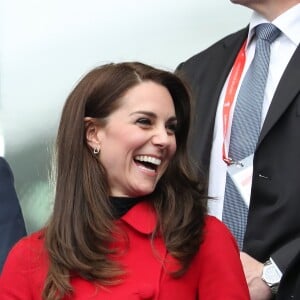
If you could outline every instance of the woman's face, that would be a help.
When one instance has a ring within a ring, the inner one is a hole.
[[[99,159],[107,171],[109,183],[111,191],[111,196],[124,196],[133,197],[145,195],[153,192],[157,183],[165,171],[176,150],[176,145],[175,132],[177,124],[173,100],[168,90],[163,86],[151,81],[145,81],[128,90],[121,100],[121,105],[109,116],[105,127],[98,129],[97,136],[100,146],[100,150]]]

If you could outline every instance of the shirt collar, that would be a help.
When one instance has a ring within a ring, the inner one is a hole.
[[[296,46],[298,46],[300,42],[299,27],[300,29],[300,4],[296,4],[296,5],[289,9],[285,12],[272,21],[272,25],[273,24],[279,28],[284,35]],[[247,42],[247,46],[251,41],[253,37],[254,33],[254,29],[257,25],[270,22],[262,16],[256,12],[253,13],[250,20],[248,36]]]

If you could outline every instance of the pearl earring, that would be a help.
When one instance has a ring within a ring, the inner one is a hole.
[[[100,153],[100,147],[98,146],[94,148],[93,151],[93,152],[95,155]]]

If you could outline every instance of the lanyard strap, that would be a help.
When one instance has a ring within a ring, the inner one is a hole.
[[[223,109],[223,143],[222,152],[223,160],[226,164],[230,165],[232,163],[232,159],[228,157],[228,153],[225,142],[226,141],[226,137],[228,133],[230,113],[233,105],[235,96],[239,82],[240,81],[245,64],[246,58],[246,50],[245,52],[246,44],[246,40],[240,50],[234,63],[229,79],[224,100]]]

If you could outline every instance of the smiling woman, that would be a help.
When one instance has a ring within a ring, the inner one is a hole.
[[[187,143],[191,118],[191,104],[188,90],[180,78],[172,73],[137,62],[130,63],[107,64],[91,71],[79,82],[68,98],[63,109],[57,137],[56,152],[56,193],[53,213],[46,227],[22,240],[11,250],[0,279],[0,300],[17,299],[122,299],[203,300],[250,299],[239,256],[238,248],[232,236],[224,225],[213,217],[206,216],[207,197],[201,180],[192,169],[187,152]]]
[[[109,170],[108,175],[108,183],[110,190],[110,195],[115,196],[122,196],[137,197],[153,192],[157,183],[165,171],[176,150],[175,127],[176,129],[176,117],[175,110],[172,98],[168,90],[163,86],[152,81],[145,81],[133,87],[127,91],[121,99],[117,109],[110,114],[107,120],[103,125],[95,119],[88,117],[86,118],[87,138],[88,144],[92,149],[99,148],[100,150],[99,159],[106,170]]]
[[[0,8],[0,130],[4,137],[5,145],[5,156],[14,171],[16,188],[24,216],[28,233],[35,231],[45,225],[52,210],[53,196],[53,188],[49,181],[49,174],[53,143],[56,134],[58,119],[64,100],[80,74],[100,64],[113,61],[138,60],[171,70],[175,69],[179,62],[207,46],[219,37],[234,29],[244,25],[249,16],[249,11],[241,6],[233,5],[227,0],[218,0],[204,1],[194,0],[178,1],[175,6],[172,0],[154,0],[150,1],[130,0],[114,0],[106,1],[90,0],[88,6],[86,0],[43,1],[29,0],[16,2],[9,0],[1,0]]]

